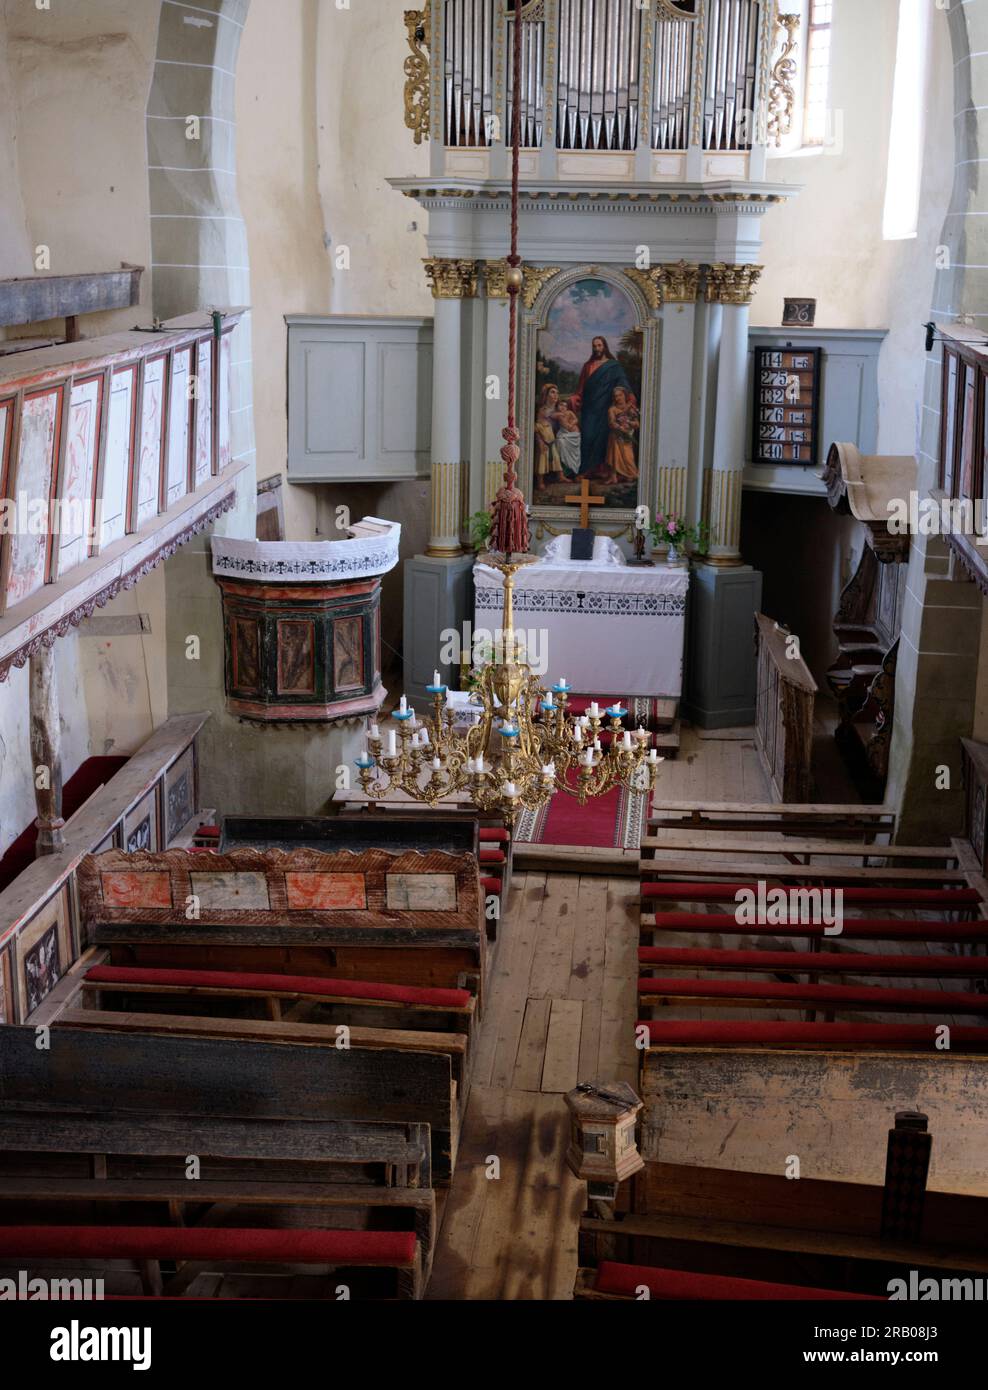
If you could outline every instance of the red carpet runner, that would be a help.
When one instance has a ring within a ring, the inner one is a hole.
[[[572,796],[557,792],[547,806],[536,812],[526,811],[522,813],[515,830],[515,843],[535,843],[592,847],[639,849],[647,815],[648,794],[627,793],[622,787],[590,800],[584,807]]]

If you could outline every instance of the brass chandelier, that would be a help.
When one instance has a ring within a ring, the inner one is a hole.
[[[362,788],[369,797],[383,799],[400,793],[431,806],[462,794],[483,812],[497,812],[512,826],[521,811],[541,809],[558,790],[584,803],[619,787],[642,795],[654,789],[661,760],[646,729],[626,730],[622,724],[627,711],[616,704],[602,711],[595,702],[583,716],[568,715],[570,688],[564,678],[546,691],[531,667],[513,625],[513,591],[516,572],[537,558],[529,552],[529,531],[524,496],[516,485],[520,435],[516,423],[517,300],[523,286],[518,234],[521,102],[512,102],[511,248],[506,279],[509,302],[508,420],[501,452],[506,474],[492,506],[491,544],[482,560],[503,575],[503,609],[494,660],[482,668],[476,693],[479,718],[465,733],[454,730],[457,715],[437,672],[428,692],[433,698],[433,714],[419,719],[403,697],[384,738],[377,723],[370,726],[368,745],[356,763]],[[520,92],[521,26],[515,18],[513,55],[514,93]]]

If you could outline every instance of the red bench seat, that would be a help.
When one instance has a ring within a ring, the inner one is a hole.
[[[645,1266],[631,1265],[604,1261],[598,1268],[594,1285],[595,1292],[612,1296],[638,1298],[638,1288],[647,1287],[651,1298],[667,1301],[725,1300],[768,1301],[814,1300],[883,1301],[879,1296],[769,1282]]]
[[[479,832],[479,839],[481,843],[496,843],[505,844],[510,841],[510,834],[506,828],[490,826],[492,827],[480,827]]]
[[[506,861],[505,853],[501,849],[490,847],[492,848],[480,848],[479,853],[479,863],[482,865],[503,865]]]
[[[982,919],[959,923],[888,918],[849,918],[844,920],[841,940],[907,940],[982,943],[988,942],[988,920]],[[711,932],[726,935],[768,935],[782,937],[825,937],[826,931],[822,924],[758,925],[740,925],[732,913],[659,912],[642,921],[645,930]]]
[[[967,887],[933,889],[887,886],[859,887],[837,885],[843,893],[843,901],[881,905],[896,905],[909,907],[966,908],[979,904],[982,900],[977,890]],[[668,901],[736,901],[739,892],[749,893],[755,890],[757,883],[673,882],[641,883],[641,898]],[[807,882],[803,885],[791,884],[784,885],[786,891],[813,886],[813,869],[807,866]],[[766,880],[772,882],[770,869],[766,874]],[[825,886],[830,889],[835,886],[829,881]]]
[[[939,978],[949,976],[972,978],[988,978],[988,957],[961,957],[944,954],[918,956],[884,955],[849,952],[817,952],[640,947],[638,953],[639,965],[669,969],[701,969],[771,973],[847,974]]]
[[[640,1020],[636,1027],[647,1030],[649,1047],[766,1047],[801,1048],[834,1050],[869,1048],[880,1049],[935,1050],[941,1039],[934,1025],[901,1024],[716,1021],[712,1022]],[[950,1027],[950,1043],[952,1052],[988,1052],[988,1027]]]
[[[283,974],[100,965],[91,967],[84,976],[87,983],[198,989],[249,991],[265,994],[299,994],[437,1008],[462,1009],[470,1007],[475,998],[468,990],[423,987]]]
[[[710,1003],[744,1004],[753,1002],[770,1003],[781,1008],[873,1009],[878,1012],[922,1012],[934,1014],[988,1014],[988,996],[970,992],[950,992],[927,988],[895,989],[871,986],[816,984],[760,983],[741,980],[704,980],[669,978],[641,978],[638,982],[639,995],[645,1003],[651,998],[668,996]]]
[[[0,1226],[0,1258],[207,1260],[376,1266],[410,1266],[415,1260],[416,1240],[413,1232],[337,1230],[71,1226]]]

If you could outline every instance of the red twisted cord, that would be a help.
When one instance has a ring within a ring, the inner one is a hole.
[[[509,283],[509,344],[507,425],[502,433],[505,443],[500,452],[505,468],[504,480],[493,505],[493,525],[490,548],[510,556],[513,552],[524,553],[529,549],[529,528],[523,495],[517,487],[517,464],[520,458],[519,433],[516,417],[516,373],[518,322],[517,300],[522,286]],[[512,176],[509,268],[517,269],[522,262],[518,252],[521,125],[521,112],[522,0],[516,0],[514,18],[512,124]]]

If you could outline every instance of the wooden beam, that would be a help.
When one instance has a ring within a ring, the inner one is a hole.
[[[122,265],[120,270],[69,275],[42,275],[0,280],[0,327],[17,326],[136,306],[140,299],[140,282],[144,267]]]
[[[37,830],[36,853],[38,857],[59,854],[64,848],[62,805],[62,778],[59,704],[53,646],[42,645],[30,658],[30,731],[31,763],[38,816],[35,822]]]

